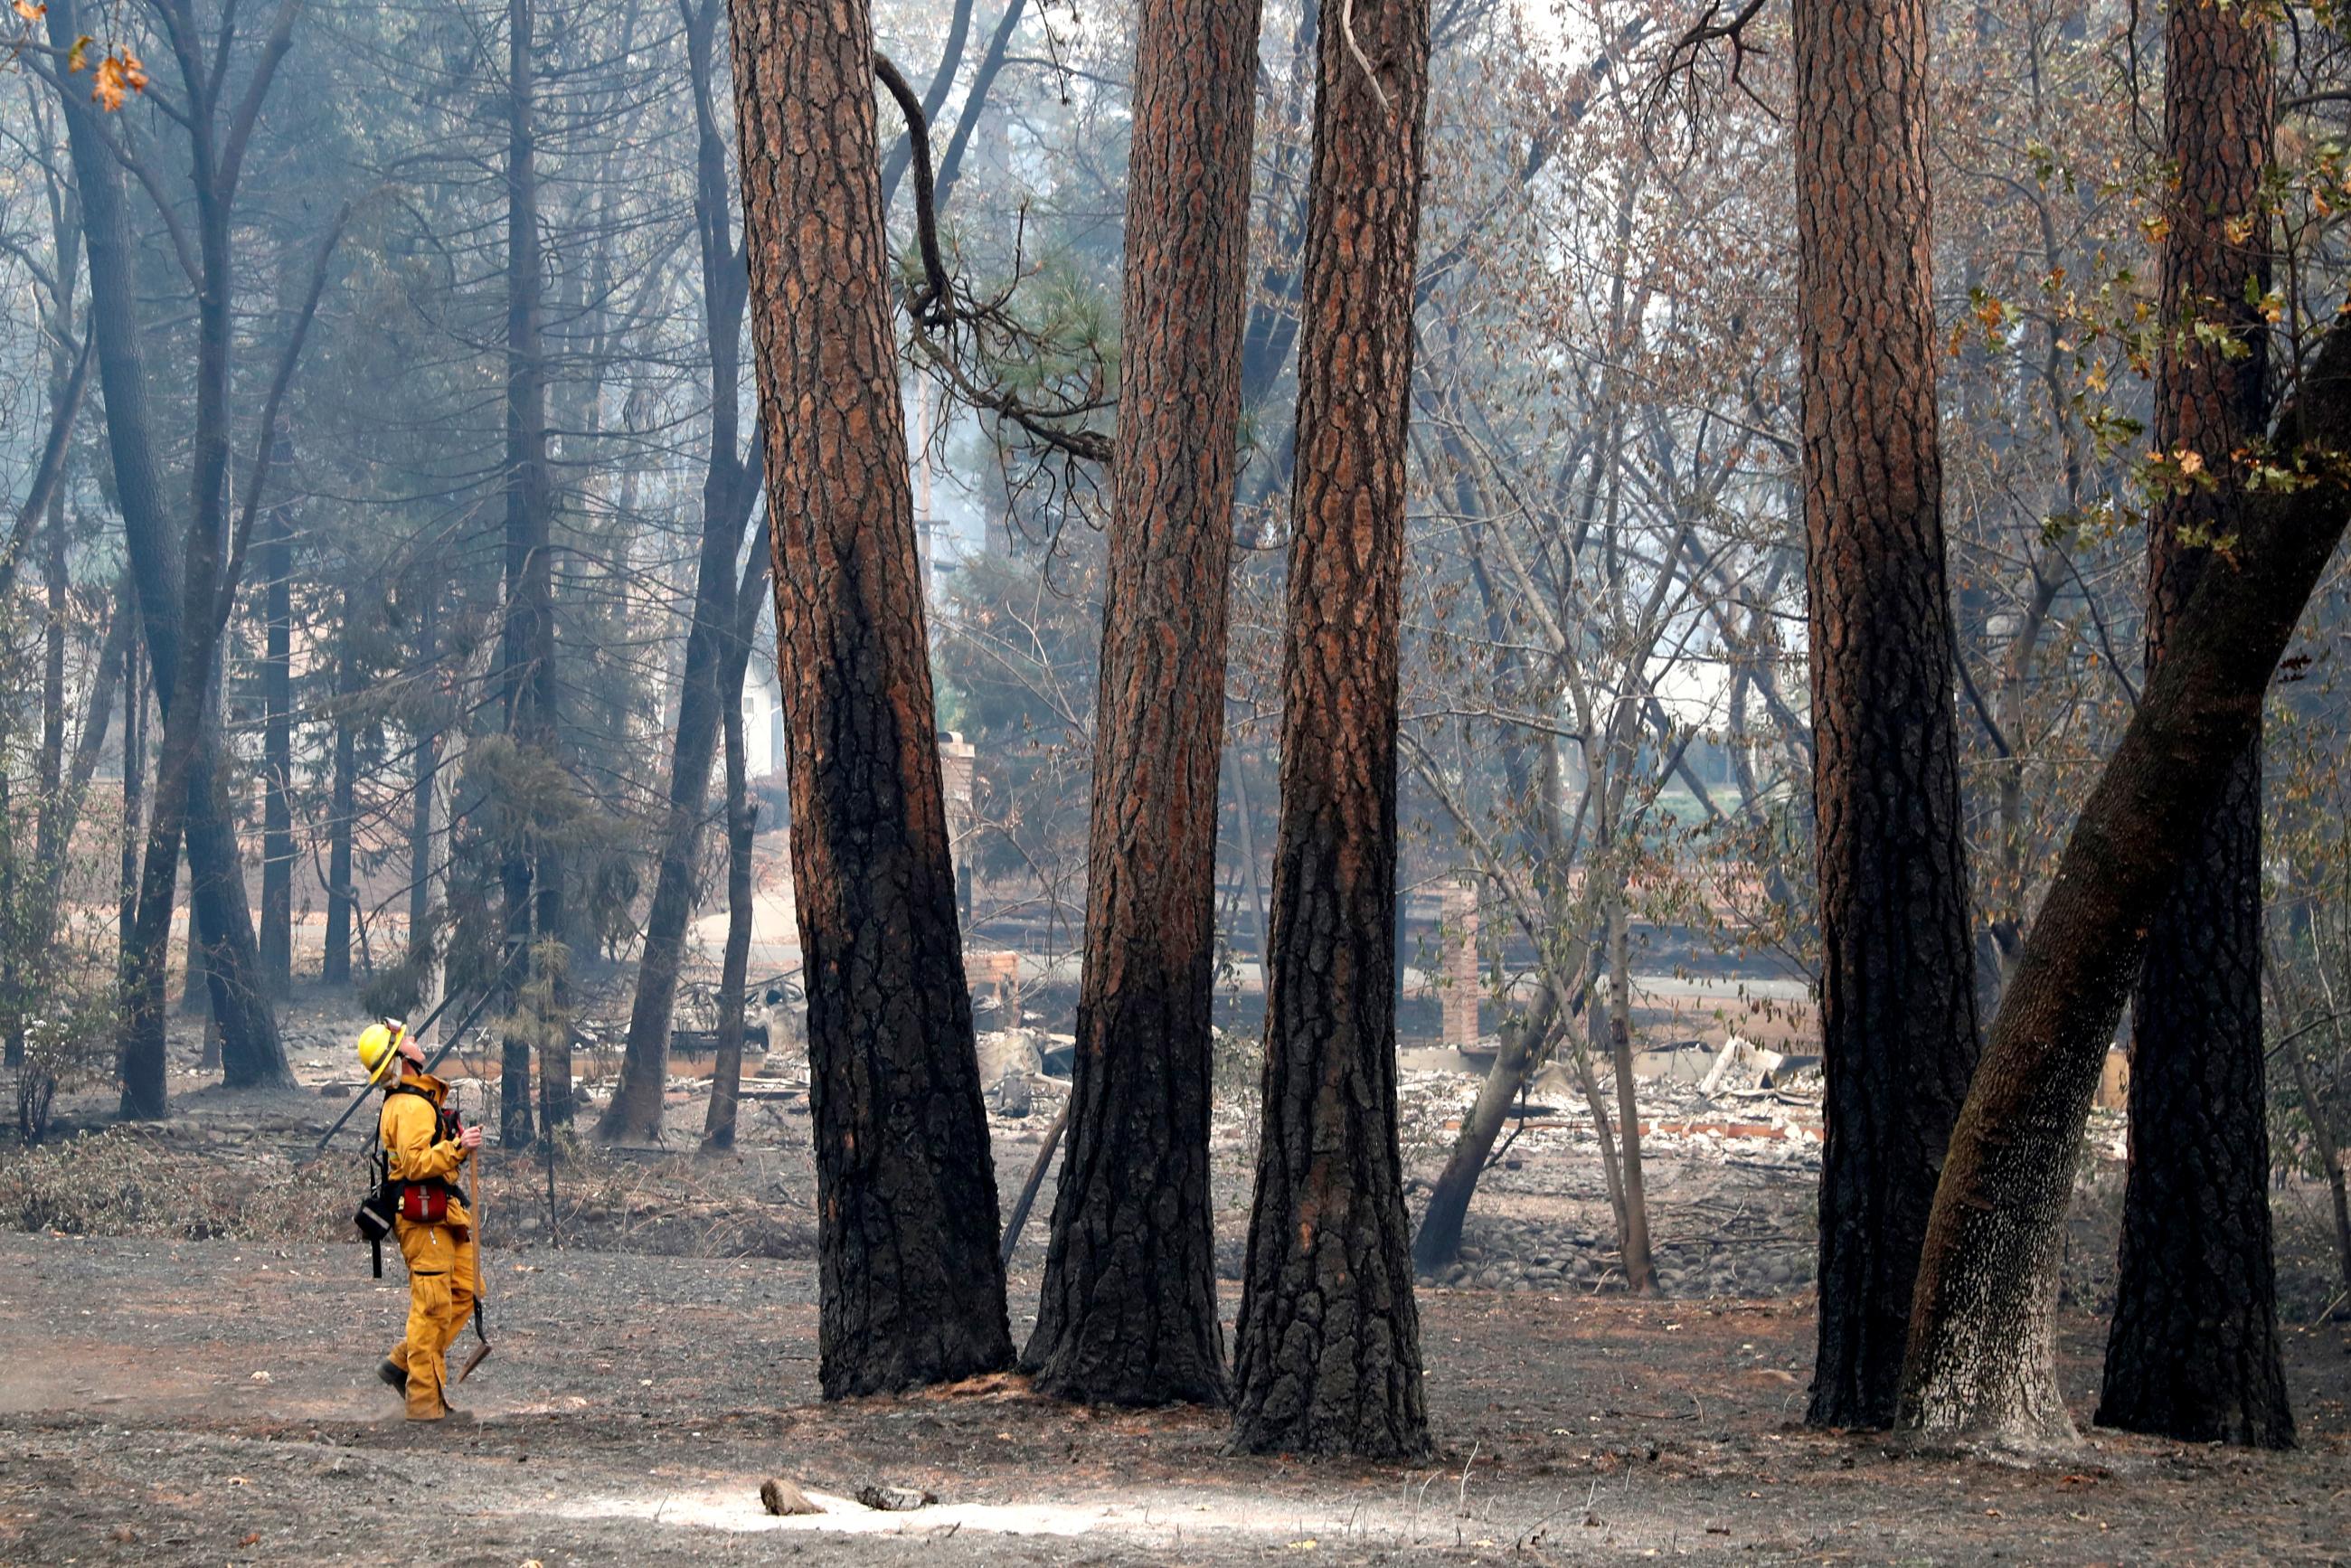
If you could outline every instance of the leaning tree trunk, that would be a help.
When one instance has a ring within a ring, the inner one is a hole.
[[[1484,1081],[1436,1182],[1414,1240],[1413,1254],[1416,1269],[1431,1274],[1452,1264],[1458,1254],[1467,1211],[1510,1106],[1536,1070],[1538,1053],[1553,1029],[1559,991],[1547,977],[1541,981],[1525,1016],[1506,1024],[1500,1034],[1497,1061]]]
[[[1170,0],[1143,7],[1137,43],[1110,566],[1099,675],[1085,934],[1071,1107],[1036,1327],[1021,1358],[1044,1394],[1100,1404],[1225,1403],[1227,1386],[1216,1287],[1209,1144],[1217,782],[1223,728],[1228,610],[1259,17],[1258,0]]]
[[[726,700],[719,680],[724,622],[732,612],[731,593],[740,527],[724,528],[706,510],[693,627],[689,634],[670,766],[670,787],[653,896],[648,911],[619,1086],[595,1130],[600,1140],[660,1141],[669,1036],[694,895],[714,753]]]
[[[1352,26],[1322,29],[1305,255],[1297,446],[1283,683],[1280,807],[1276,842],[1260,1149],[1236,1349],[1234,1446],[1245,1451],[1345,1452],[1375,1458],[1415,1459],[1429,1449],[1398,1139],[1394,1008],[1399,628],[1405,545],[1405,452],[1428,54],[1426,0],[1354,9]]]
[[[2148,937],[2134,1008],[2128,1165],[2116,1294],[2097,1419],[2102,1424],[2190,1441],[2287,1448],[2294,1437],[2279,1344],[2272,1236],[2262,995],[2262,948],[2261,747],[2258,730],[2242,748]],[[2269,222],[2262,186],[2271,151],[2273,23],[2266,14],[2201,4],[2174,4],[2167,17],[2166,114],[2168,152],[2179,180],[2163,245],[2160,319],[2166,325],[2158,371],[2154,434],[2158,451],[2199,454],[2216,486],[2178,487],[2157,499],[2148,520],[2147,665],[2160,667],[2169,631],[2214,555],[2198,542],[2233,534],[2245,493],[2239,453],[2265,432],[2269,334],[2257,302],[2269,282]],[[2225,334],[2210,341],[2189,323]]]
[[[882,1392],[1005,1368],[1013,1360],[998,1243],[998,1203],[956,912],[890,307],[890,266],[879,199],[871,16],[864,0],[782,0],[732,7],[732,38],[741,173],[774,549],[778,660],[789,763],[792,856],[809,1009],[811,1111],[818,1172],[820,1387],[828,1398]]]
[[[1900,1426],[1926,1435],[2022,1448],[2071,1445],[2073,1427],[2054,1378],[2053,1322],[2064,1223],[2087,1113],[2122,1005],[2137,977],[2147,935],[2257,729],[2272,673],[2351,514],[2338,454],[2351,449],[2351,333],[2335,331],[2322,347],[2275,433],[2276,463],[2304,471],[2306,485],[2266,488],[2247,497],[2231,561],[2212,564],[2167,625],[2163,656],[2148,678],[2137,710],[2081,813],[1993,1023],[1984,1060],[1954,1133],[1920,1264],[1901,1397]]]
[[[1826,1083],[1817,1354],[1808,1421],[1823,1427],[1884,1426],[1893,1418],[1916,1265],[1944,1155],[1979,1051],[1972,945],[1953,723],[1954,646],[1941,515],[1927,155],[1927,8],[1922,0],[1797,0],[1795,6],[1800,338],[1822,961],[1820,1006]]]

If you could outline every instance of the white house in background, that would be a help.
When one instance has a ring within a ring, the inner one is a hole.
[[[783,716],[780,706],[780,689],[772,664],[755,660],[747,674],[741,698],[747,779],[752,784],[782,773],[785,751]]]

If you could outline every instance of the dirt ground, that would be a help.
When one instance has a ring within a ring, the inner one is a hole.
[[[489,1276],[493,1354],[461,1392],[475,1423],[412,1428],[371,1372],[403,1311],[399,1281],[370,1282],[353,1248],[16,1236],[0,1242],[0,1556],[10,1563],[947,1563],[1540,1562],[1655,1556],[1709,1561],[2269,1563],[2332,1561],[2351,1527],[2351,1357],[2339,1327],[2294,1332],[2288,1352],[2305,1446],[2296,1454],[2253,1457],[2098,1433],[2073,1465],[2038,1468],[1896,1456],[1880,1441],[1799,1428],[1811,1312],[1802,1301],[1638,1301],[1440,1289],[1423,1293],[1430,1403],[1442,1452],[1411,1469],[1226,1457],[1217,1418],[1194,1410],[1097,1413],[1040,1401],[1010,1377],[915,1397],[823,1406],[815,1396],[813,1270],[804,1263],[541,1251],[497,1257]],[[875,1482],[927,1490],[937,1504],[901,1514],[856,1507],[794,1521],[767,1517],[756,1491],[773,1474],[839,1500]],[[2095,1377],[2096,1323],[2074,1320],[2067,1372],[2080,1410]],[[1016,1335],[1034,1290],[1017,1286]]]
[[[1813,1319],[1805,1254],[1816,1145],[1696,1132],[1656,1140],[1651,1186],[1669,1298],[1623,1295],[1587,1130],[1534,1115],[1480,1190],[1461,1265],[1419,1294],[1436,1458],[1412,1469],[1227,1456],[1213,1412],[1082,1410],[1036,1399],[1012,1376],[897,1400],[818,1401],[807,1119],[786,1074],[747,1107],[738,1157],[692,1157],[701,1103],[690,1084],[673,1096],[671,1151],[576,1152],[559,1166],[552,1225],[540,1164],[500,1162],[488,1192],[490,1358],[459,1394],[474,1422],[412,1428],[371,1369],[400,1331],[406,1294],[396,1257],[378,1282],[345,1234],[359,1144],[307,1168],[297,1158],[342,1103],[319,1092],[234,1096],[176,1079],[174,1119],[31,1153],[0,1146],[0,1563],[639,1563],[747,1562],[1007,1563],[1526,1563],[1656,1557],[1719,1562],[2280,1563],[2351,1559],[2351,1330],[2319,1309],[2333,1263],[2289,1226],[2281,1267],[2297,1284],[2285,1343],[2303,1448],[2259,1457],[2094,1431],[2072,1462],[2034,1467],[1896,1453],[1883,1439],[1802,1430]],[[2113,1172],[2085,1180],[2068,1272],[2064,1380],[2084,1422],[2094,1400],[2112,1249]],[[1249,1155],[1244,1119],[1220,1115],[1216,1147],[1223,1306],[1234,1308]],[[1418,1201],[1465,1091],[1426,1080],[1406,1095],[1406,1149]],[[1039,1082],[1034,1103],[992,1124],[1007,1202],[1029,1167],[1057,1090]],[[1050,1184],[1012,1267],[1015,1343],[1032,1317]],[[767,1516],[757,1492],[773,1476],[789,1477],[827,1508],[806,1520]],[[870,1485],[917,1488],[938,1500],[908,1512],[872,1511],[851,1500]],[[342,1071],[324,1019],[315,1074]],[[95,1127],[102,1103],[81,1096],[70,1119]]]

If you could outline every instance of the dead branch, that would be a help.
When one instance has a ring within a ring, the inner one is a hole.
[[[1767,0],[1748,0],[1726,16],[1728,0],[1708,0],[1698,19],[1664,48],[1647,101],[1653,110],[1677,106],[1690,126],[1694,141],[1701,91],[1708,71],[1719,69],[1717,45],[1728,43],[1728,70],[1717,78],[1720,84],[1736,89],[1777,123],[1782,117],[1756,92],[1745,74],[1750,58],[1767,57],[1769,51],[1750,39],[1748,32],[1764,8]]]

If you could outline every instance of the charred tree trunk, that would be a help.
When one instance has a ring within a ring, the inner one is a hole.
[[[722,958],[716,1065],[702,1146],[704,1153],[724,1152],[734,1146],[738,1112],[748,955],[754,922],[754,845],[758,807],[749,797],[741,695],[757,629],[771,580],[772,542],[764,528],[737,591],[722,685],[724,695],[728,918]]]
[[[734,1147],[738,1113],[748,956],[754,915],[753,854],[757,808],[749,799],[741,695],[758,605],[754,595],[766,592],[764,570],[745,595],[734,649],[727,654],[723,699],[728,911],[718,1002],[716,1059],[702,1145],[704,1152],[722,1152]]]
[[[1808,1421],[1828,1427],[1882,1427],[1893,1419],[1917,1260],[1945,1150],[1977,1057],[1978,1036],[1969,897],[1951,706],[1954,647],[1941,515],[1927,159],[1927,9],[1920,0],[1798,0],[1795,7],[1800,334],[1822,956],[1821,1008],[1825,1079],[1818,1346]]]
[[[1217,777],[1223,734],[1227,632],[1259,16],[1258,0],[1169,0],[1143,7],[1137,45],[1110,567],[1100,661],[1083,964],[1069,1124],[1035,1331],[1021,1357],[1048,1396],[1109,1404],[1225,1403],[1227,1385],[1216,1289],[1209,1141]]]
[[[820,1384],[829,1398],[899,1389],[1004,1368],[1013,1360],[997,1240],[998,1209],[956,920],[890,307],[890,266],[879,199],[871,16],[864,0],[734,5],[735,93],[774,551],[779,671],[789,759],[793,865],[809,1007],[811,1107],[820,1196]]]
[[[283,998],[290,989],[292,967],[292,876],[295,856],[291,807],[291,584],[293,556],[288,509],[283,506],[270,507],[263,518],[261,569],[265,578],[266,653],[261,672],[264,709],[264,846],[259,948],[263,980],[272,995]]]
[[[2271,1218],[2262,994],[2262,947],[2261,742],[2257,729],[2231,767],[2223,790],[2149,934],[2134,1005],[2129,1150],[2117,1286],[2097,1421],[2187,1441],[2288,1448],[2294,1438],[2278,1336]],[[2197,453],[2218,485],[2175,490],[2158,499],[2149,518],[2147,664],[2159,668],[2169,632],[2213,552],[2189,540],[2232,535],[2245,494],[2239,453],[2266,431],[2269,334],[2256,300],[2269,287],[2269,222],[2262,186],[2273,137],[2272,21],[2264,15],[2206,5],[2176,5],[2167,12],[2167,150],[2179,179],[2163,245],[2161,348],[2156,392],[2155,448],[2167,454]],[[2227,354],[2195,329],[2222,332]]]
[[[357,603],[348,590],[342,595],[336,688],[337,698],[329,799],[329,832],[326,931],[322,978],[329,987],[350,987],[352,972],[351,949],[356,898],[352,883],[358,716],[353,709],[361,686],[355,647]]]
[[[84,226],[92,301],[91,318],[111,456],[158,705],[167,719],[183,642],[182,582],[159,476],[133,277],[133,260],[120,174],[95,123],[96,110],[71,90],[61,95]],[[257,983],[258,957],[235,835],[218,786],[218,757],[211,725],[192,725],[195,737],[186,800],[172,809],[185,826],[196,918],[211,953],[214,1004],[222,1018],[225,1081],[230,1087],[291,1084],[292,1079],[267,999]],[[205,265],[218,267],[221,284],[204,290],[202,305],[220,319],[217,347],[200,356],[210,402],[200,410],[196,494],[226,462],[225,387],[216,378],[226,371],[226,213],[218,190],[208,188],[203,221]],[[76,5],[60,0],[45,13],[51,44],[69,49],[79,32]],[[131,946],[141,938],[133,921]]]
[[[745,1026],[747,957],[751,934],[755,811],[747,795],[743,729],[739,700],[730,706],[724,727],[728,862],[728,915],[718,1000],[716,1059],[702,1145],[704,1152],[724,1152],[734,1147],[737,1124]]]
[[[147,693],[141,674],[145,664],[143,649],[135,646],[128,652],[123,686],[124,730],[122,758],[122,809],[118,893],[118,949],[127,951],[132,944],[136,910],[138,863],[137,847],[142,835]],[[126,598],[120,613],[135,613],[135,606]]]
[[[2087,1112],[2121,1009],[2138,975],[2147,936],[2257,729],[2271,674],[2351,514],[2337,455],[2351,447],[2351,333],[2335,332],[2325,340],[2275,434],[2276,462],[2304,470],[2309,484],[2248,494],[2231,559],[2206,570],[2166,629],[2163,656],[2148,678],[2137,710],[2081,813],[1992,1026],[1987,1051],[1953,1138],[1921,1260],[1901,1398],[1900,1425],[1924,1434],[2026,1448],[2071,1445],[2074,1428],[2054,1379],[2053,1318],[2064,1221]]]
[[[601,1140],[659,1141],[670,1030],[688,924],[693,912],[695,876],[707,807],[713,752],[724,716],[719,664],[741,533],[738,518],[713,514],[706,491],[700,582],[687,647],[670,766],[670,787],[653,899],[648,910],[620,1083],[595,1132]]]
[[[500,643],[500,685],[507,730],[518,750],[551,766],[552,714],[540,712],[541,691],[552,692],[551,671],[538,667],[552,630],[542,634],[541,619],[552,617],[546,375],[541,345],[543,266],[538,234],[538,199],[536,166],[534,15],[531,0],[508,0],[508,96],[505,576],[507,601]],[[535,931],[559,936],[561,925],[547,921],[534,851],[535,824],[509,821],[500,873],[505,921],[507,1012],[517,1012],[530,960],[517,957],[530,946]],[[531,1047],[528,1036],[511,1030],[502,1040],[500,1137],[506,1148],[525,1148],[534,1141]]]
[[[201,763],[211,752],[215,707],[208,689],[218,638],[214,595],[225,537],[219,492],[205,505],[202,489],[188,527],[182,580],[188,586],[181,614],[183,633],[156,764],[155,807],[149,822],[141,862],[133,941],[123,956],[123,1010],[119,1071],[122,1086],[120,1114],[127,1119],[158,1120],[168,1113],[165,1024],[169,940],[183,836],[192,815],[190,805],[209,780],[197,778]],[[200,329],[204,358],[226,354],[226,314]],[[196,879],[192,876],[190,929],[197,934]]]
[[[711,99],[712,55],[719,7],[716,0],[688,12],[687,41],[697,110],[698,142],[695,208],[703,259],[705,332],[711,356],[711,442],[703,487],[703,518],[694,612],[686,646],[671,759],[667,814],[653,896],[648,912],[620,1084],[596,1131],[604,1140],[659,1140],[669,1036],[708,800],[713,750],[723,720],[740,727],[739,713],[726,718],[728,702],[739,706],[741,664],[730,685],[725,674],[736,610],[737,561],[758,487],[757,473],[738,456],[739,341],[747,284],[743,254],[733,237],[726,151]]]
[[[1405,450],[1428,56],[1428,11],[1423,0],[1354,9],[1352,26],[1322,29],[1305,256],[1296,468],[1284,660],[1280,810],[1275,855],[1261,1140],[1236,1354],[1234,1446],[1245,1451],[1344,1452],[1374,1458],[1416,1459],[1429,1448],[1398,1142],[1394,1003],[1399,630],[1405,506]]]

